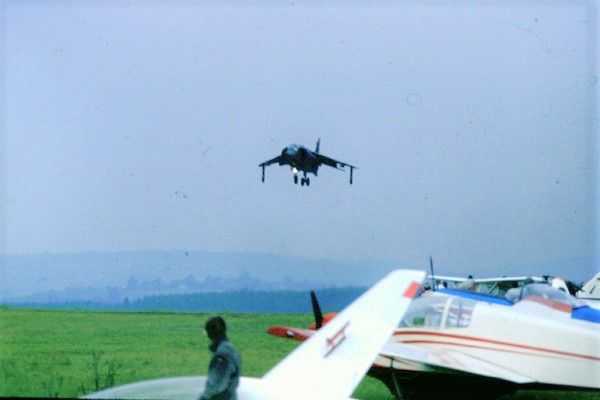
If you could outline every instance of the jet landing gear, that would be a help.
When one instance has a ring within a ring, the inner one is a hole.
[[[310,180],[309,178],[305,176],[306,177],[302,177],[300,180],[301,185],[304,186],[304,185],[309,186],[310,184]],[[297,184],[298,184],[299,179],[297,174],[294,174],[294,183]]]

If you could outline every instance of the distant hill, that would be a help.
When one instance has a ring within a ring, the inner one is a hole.
[[[354,263],[331,260],[253,253],[186,251],[165,251],[114,252],[100,253],[54,254],[47,253],[37,254],[5,255],[0,257],[0,303],[22,304],[69,303],[86,303],[119,304],[127,298],[130,302],[149,296],[180,295],[205,292],[266,291],[298,291],[340,287],[368,287],[394,268],[391,263]]]
[[[50,304],[93,304],[109,306],[113,305],[117,306],[126,300],[134,303],[144,299],[156,297],[168,297],[179,298],[185,295],[197,295],[205,292],[209,297],[213,296],[220,297],[222,292],[227,294],[239,292],[250,293],[263,292],[304,291],[324,288],[323,284],[307,282],[297,282],[288,277],[280,282],[265,282],[252,277],[248,273],[229,279],[216,276],[210,276],[201,281],[196,280],[193,275],[171,281],[165,281],[159,278],[148,281],[139,281],[136,277],[131,277],[124,286],[113,286],[97,287],[93,286],[81,287],[67,287],[62,290],[50,290],[42,292],[12,297],[5,296],[1,299],[1,303],[14,305],[23,304],[35,304],[39,305]]]
[[[184,312],[229,312],[252,313],[299,313],[312,312],[312,308],[309,291],[280,290],[276,291],[260,291],[241,290],[228,292],[209,292],[174,295],[157,295],[145,297],[131,301],[128,297],[118,303],[87,301],[24,302],[13,305],[26,308],[67,309],[106,310],[117,311],[161,311]],[[366,287],[347,287],[343,288],[328,288],[315,291],[323,312],[333,312],[341,310],[366,291]]]
[[[262,291],[304,291],[327,288],[354,287],[369,287],[392,270],[398,268],[418,268],[429,271],[428,258],[424,257],[422,265],[404,265],[391,261],[368,261],[354,262],[246,252],[220,252],[172,250],[168,251],[131,251],[61,254],[44,253],[34,254],[0,255],[0,303],[58,303],[73,302],[112,304],[118,305],[127,298],[130,302],[149,296],[178,295],[208,292]],[[437,263],[435,272],[440,275],[465,276],[472,274],[479,278],[516,275],[552,275],[576,282],[592,277],[597,271],[589,266],[585,268],[568,259],[554,259],[519,265],[495,266],[447,266]],[[565,274],[556,271],[563,271],[568,267],[570,272]]]

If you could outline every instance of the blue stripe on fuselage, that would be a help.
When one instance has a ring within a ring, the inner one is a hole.
[[[594,323],[600,323],[600,310],[589,306],[584,306],[573,309],[573,310],[571,315],[573,319],[577,319],[586,321]]]
[[[453,289],[440,289],[436,292],[474,300],[497,304],[511,306],[514,304],[505,299],[494,296],[478,293]],[[573,308],[570,318],[582,320],[594,323],[600,323],[600,310],[589,306],[580,306],[582,307]]]

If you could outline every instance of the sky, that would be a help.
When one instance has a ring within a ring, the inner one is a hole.
[[[4,255],[159,250],[261,253],[356,262],[383,260],[401,268],[427,268],[431,255],[442,272],[468,269],[480,277],[547,273],[583,281],[600,269],[599,111],[598,2],[588,1],[473,2],[313,1],[6,1],[2,5],[0,180],[0,250]],[[313,149],[319,137],[321,154],[357,166],[351,186],[348,172],[322,166],[309,187],[294,185],[289,167],[269,166],[263,184],[258,164],[276,156],[292,142]]]

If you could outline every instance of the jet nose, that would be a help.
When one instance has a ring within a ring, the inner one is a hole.
[[[297,146],[293,145],[287,147],[282,150],[282,156],[287,158],[294,157],[298,151]]]
[[[285,148],[285,153],[288,155],[292,155],[296,153],[297,149],[294,147],[290,146]]]

